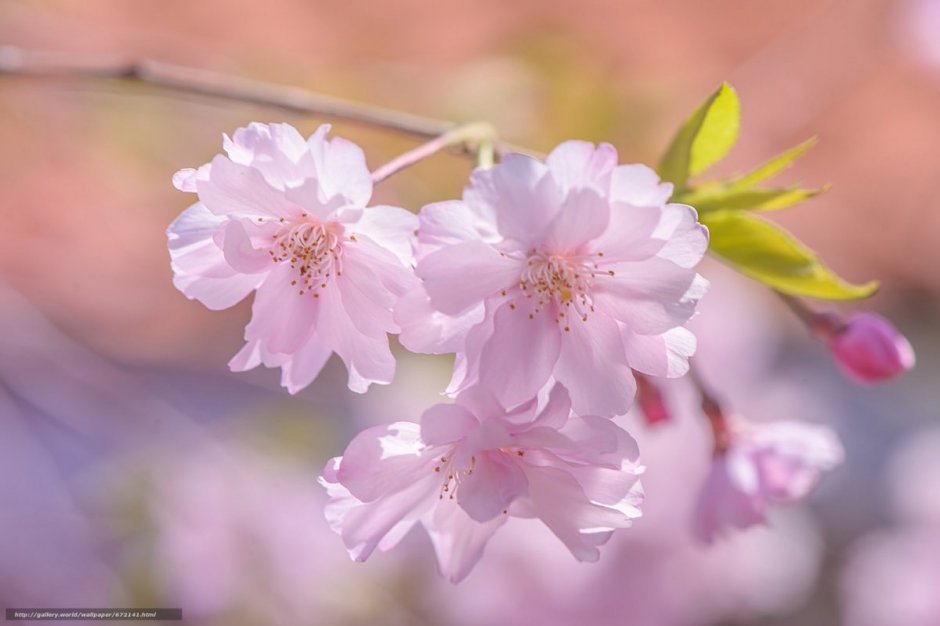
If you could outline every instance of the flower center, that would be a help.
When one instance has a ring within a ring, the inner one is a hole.
[[[519,285],[523,294],[534,302],[528,318],[533,319],[545,306],[554,304],[555,318],[556,323],[564,323],[566,331],[570,330],[567,320],[571,315],[571,310],[585,322],[589,313],[594,311],[591,289],[594,277],[601,273],[613,275],[612,271],[600,270],[598,262],[593,257],[604,257],[602,252],[589,255],[557,255],[533,250],[527,259],[526,266],[521,275]]]
[[[275,236],[269,253],[275,263],[289,262],[291,268],[297,271],[297,278],[291,281],[291,285],[298,286],[299,296],[310,292],[315,299],[319,297],[318,290],[326,287],[329,279],[333,276],[341,276],[344,235],[344,227],[336,222],[323,222],[314,220],[284,225]]]
[[[444,474],[444,480],[439,495],[439,499],[444,499],[446,493],[450,499],[454,499],[459,485],[462,480],[472,475],[476,462],[475,456],[471,457],[469,467],[458,469],[453,468],[454,462],[453,452],[450,457],[446,456],[441,456],[434,468],[434,472]]]
[[[453,501],[456,497],[457,490],[461,483],[472,475],[477,463],[476,456],[471,456],[469,466],[459,469],[455,469],[455,452],[452,448],[449,454],[439,457],[433,469],[435,473],[442,474],[444,478],[439,493],[439,500],[448,499]],[[514,447],[503,447],[498,450],[505,454],[521,458],[525,456],[524,450]],[[508,509],[501,512],[508,515]]]

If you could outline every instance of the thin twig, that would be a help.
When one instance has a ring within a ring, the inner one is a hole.
[[[789,295],[782,292],[777,291],[775,292],[793,314],[808,326],[812,326],[815,320],[815,314],[804,305],[797,299]]]
[[[694,386],[700,395],[702,410],[709,423],[710,429],[713,436],[713,454],[718,455],[724,454],[730,445],[728,423],[720,404],[703,380],[690,360],[688,375]]]
[[[11,46],[0,47],[0,74],[40,78],[109,80],[138,82],[163,89],[213,98],[271,107],[293,113],[320,116],[393,130],[423,137],[436,137],[455,127],[455,123],[352,102],[292,87],[244,79],[208,71],[149,60],[129,60],[105,56],[76,57],[72,55],[30,52]]]
[[[446,148],[461,145],[472,150],[473,145],[491,144],[495,131],[490,124],[483,122],[477,122],[455,128],[411,150],[400,155],[372,172],[371,176],[373,183],[378,183],[395,173],[412,165]]]
[[[349,101],[294,87],[251,80],[219,73],[146,59],[133,60],[112,56],[81,56],[27,51],[14,46],[0,46],[0,75],[44,79],[71,79],[133,82],[169,91],[262,106],[302,115],[313,115],[395,131],[425,138],[436,138],[460,126],[455,122],[437,119]],[[493,139],[493,148],[500,156],[513,152],[520,152],[539,158],[538,152]]]
[[[821,340],[830,341],[844,327],[844,323],[837,314],[829,312],[815,312],[796,298],[778,291],[777,294],[796,317],[801,320],[811,333]]]

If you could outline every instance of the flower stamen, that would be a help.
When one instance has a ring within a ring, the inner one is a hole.
[[[433,470],[436,473],[445,473],[445,478],[439,494],[439,499],[444,499],[445,494],[448,494],[448,499],[454,499],[458,488],[461,481],[471,476],[476,464],[476,457],[472,456],[468,467],[456,470],[452,468],[454,461],[453,457],[449,460],[444,456],[442,456]],[[453,488],[450,484],[453,483]]]
[[[591,290],[593,285],[594,277],[603,274],[612,276],[612,272],[600,270],[593,257],[602,257],[603,253],[599,252],[589,255],[558,255],[532,250],[529,254],[519,282],[519,287],[526,298],[534,301],[532,309],[529,314],[529,319],[533,319],[544,307],[555,305],[555,322],[560,324],[565,316],[566,309],[572,309],[583,322],[587,321],[588,313],[594,310]],[[569,324],[565,324],[565,330],[570,330]]]
[[[340,276],[344,241],[343,226],[335,222],[321,222],[317,220],[309,220],[283,226],[275,236],[269,251],[272,261],[276,263],[289,262],[292,269],[297,270],[298,278],[290,283],[299,286],[299,296],[310,292],[314,298],[318,297],[317,291],[326,287],[331,276]]]

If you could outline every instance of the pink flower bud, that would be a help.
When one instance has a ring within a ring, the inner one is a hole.
[[[876,314],[868,313],[855,313],[846,322],[831,338],[830,345],[837,363],[847,375],[861,382],[875,382],[889,379],[913,367],[915,363],[915,355],[911,344],[893,325],[890,321]]]

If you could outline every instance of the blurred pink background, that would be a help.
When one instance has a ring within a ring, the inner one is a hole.
[[[358,396],[347,391],[337,362],[296,398],[279,389],[275,371],[230,375],[224,363],[240,346],[250,303],[212,313],[172,288],[164,230],[190,200],[169,185],[173,171],[208,161],[221,147],[221,134],[251,121],[289,121],[308,134],[322,121],[235,103],[185,97],[136,85],[0,77],[0,492],[0,604],[7,606],[181,606],[190,624],[689,624],[896,624],[937,626],[940,609],[913,591],[902,597],[883,586],[940,577],[940,523],[935,515],[911,516],[890,502],[909,501],[913,476],[923,493],[940,491],[940,466],[906,461],[916,441],[937,424],[940,279],[940,0],[715,0],[711,2],[587,0],[325,2],[300,0],[168,2],[7,0],[0,4],[0,44],[48,52],[145,57],[275,82],[443,119],[491,121],[509,141],[544,151],[567,137],[612,142],[625,160],[654,163],[680,122],[723,79],[737,87],[742,103],[742,139],[714,174],[733,173],[818,134],[819,144],[783,180],[834,185],[823,197],[774,215],[851,280],[882,279],[880,294],[858,305],[892,317],[918,350],[918,368],[892,385],[860,389],[842,378],[826,354],[763,288],[711,262],[702,271],[715,283],[700,316],[701,361],[710,384],[753,419],[804,419],[832,424],[845,442],[848,458],[805,506],[783,510],[770,529],[753,529],[705,553],[686,536],[686,519],[708,459],[708,440],[683,383],[671,384],[679,420],[649,433],[629,414],[623,421],[641,441],[649,470],[646,517],[611,543],[596,566],[577,564],[552,538],[523,526],[496,539],[478,570],[459,588],[438,581],[428,540],[416,532],[401,548],[363,565],[351,563],[322,518],[317,471],[364,424],[417,417],[447,383],[449,361],[403,353],[395,385]],[[424,202],[458,196],[471,164],[444,153],[379,185],[375,200],[418,209]],[[373,168],[417,142],[391,133],[337,124],[334,131],[362,143]],[[880,565],[878,548],[891,540],[936,557]],[[874,588],[909,605],[884,607]],[[871,571],[889,567],[895,576],[873,583]],[[883,609],[886,621],[864,621]]]

